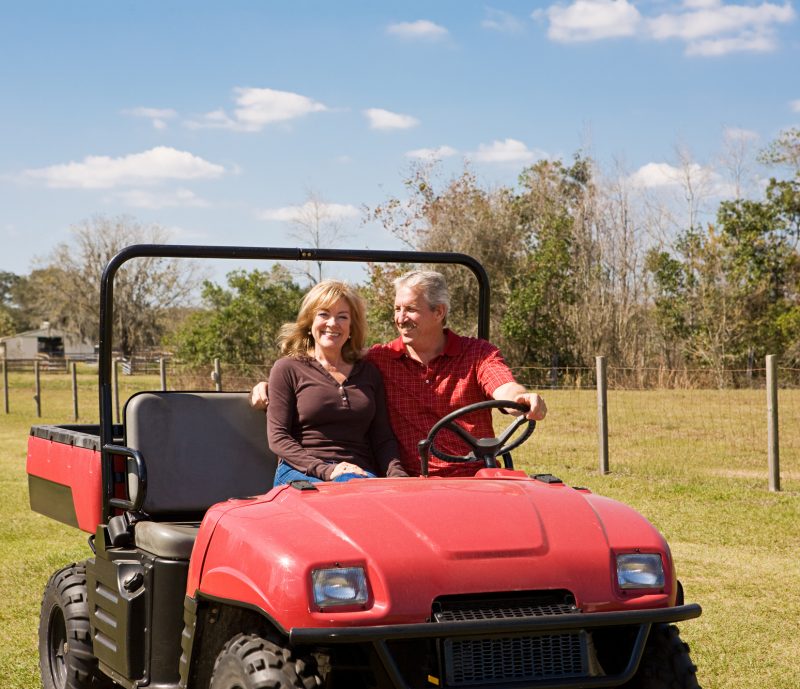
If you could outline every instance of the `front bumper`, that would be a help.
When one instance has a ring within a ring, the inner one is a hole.
[[[559,689],[565,687],[611,687],[620,685],[631,679],[637,670],[652,624],[679,622],[699,617],[702,611],[698,604],[687,604],[673,607],[643,610],[596,613],[579,613],[525,618],[521,619],[442,622],[356,627],[294,628],[289,631],[289,641],[295,645],[322,645],[364,643],[372,644],[391,682],[396,689],[413,689],[405,680],[388,646],[388,642],[427,639],[444,641],[454,639],[496,639],[590,630],[613,627],[636,627],[635,639],[628,662],[620,672],[599,676],[565,677],[524,682],[516,681],[508,683],[492,682],[492,689]]]

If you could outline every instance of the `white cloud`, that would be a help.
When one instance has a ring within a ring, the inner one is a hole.
[[[441,160],[455,155],[459,152],[456,149],[446,145],[443,145],[435,148],[422,148],[413,150],[406,152],[405,156],[414,159],[430,161],[437,160]]]
[[[718,56],[736,52],[766,52],[775,50],[778,44],[776,26],[794,21],[797,14],[790,3],[733,4],[718,0],[686,0],[656,15],[645,17],[630,0],[575,0],[567,5],[555,4],[531,14],[534,19],[549,20],[548,35],[552,40],[562,42],[592,41],[611,38],[632,37],[655,40],[678,40],[686,43],[686,54],[697,56]],[[649,3],[658,8],[666,5],[662,3]]]
[[[372,129],[388,130],[395,129],[406,129],[414,127],[419,124],[419,120],[409,115],[396,113],[377,108],[372,108],[364,111]]]
[[[688,5],[688,11],[680,13],[665,13],[647,22],[651,33],[657,39],[678,38],[688,41],[718,36],[722,34],[759,31],[777,23],[784,23],[792,20],[795,15],[792,6],[788,3],[782,6],[764,2],[756,6],[725,4],[719,0],[694,6]]]
[[[231,117],[224,109],[218,109],[205,114],[201,119],[187,122],[189,128],[220,128],[246,132],[259,132],[268,124],[293,120],[315,112],[323,112],[328,110],[327,106],[308,97],[296,93],[265,88],[239,88],[234,89],[236,106]]]
[[[696,187],[698,185],[708,188],[710,192],[722,193],[722,183],[720,175],[710,168],[696,163],[690,163],[687,168],[678,167],[665,163],[648,163],[640,168],[627,179],[634,187],[651,189],[669,187],[676,187],[684,184],[687,179],[691,179]]]
[[[665,163],[648,163],[627,178],[633,188],[650,190],[657,194],[677,195],[683,199],[684,187],[690,181],[699,198],[708,198],[727,199],[735,197],[738,191],[734,184],[724,179],[721,175],[712,168],[695,163],[691,163],[686,167],[678,167]]]
[[[118,193],[114,196],[128,206],[138,208],[151,209],[155,210],[170,207],[207,207],[211,205],[188,189],[181,189],[171,192],[154,192],[137,189]]]
[[[640,168],[629,177],[629,181],[634,187],[643,188],[653,188],[669,186],[673,186],[679,184],[681,179],[681,171],[677,168],[666,163],[648,163]]]
[[[389,34],[405,39],[414,40],[421,40],[437,41],[446,38],[449,34],[448,30],[444,27],[428,20],[419,20],[411,22],[402,22],[389,25],[386,30]]]
[[[81,162],[73,162],[25,171],[24,176],[31,179],[44,181],[48,187],[61,188],[103,189],[125,186],[158,184],[170,180],[216,179],[225,173],[225,168],[207,161],[190,153],[168,147],[160,146],[146,151],[117,158],[105,156],[88,156]]]
[[[324,203],[309,201],[302,205],[288,206],[264,210],[258,213],[258,218],[264,220],[289,222],[301,220],[315,216],[330,220],[340,220],[359,217],[360,212],[355,206],[348,204]]]
[[[488,7],[486,10],[486,18],[480,23],[483,28],[503,33],[521,33],[524,29],[524,24],[516,17],[508,12]]]
[[[798,99],[790,102],[790,109],[794,112],[800,113],[800,99]]]
[[[743,5],[725,4],[720,0],[708,0],[704,2],[696,2],[685,5],[687,11],[666,13],[648,21],[648,33],[657,40],[676,39],[685,41],[687,55],[718,56],[736,52],[770,52],[777,48],[776,25],[793,21],[796,16],[791,4],[778,5],[767,2],[756,5]]]
[[[123,111],[123,113],[136,117],[150,119],[154,128],[161,130],[167,128],[167,120],[174,119],[178,114],[174,109],[164,109],[144,107],[135,108]]]
[[[534,161],[537,157],[544,157],[544,155],[527,148],[526,144],[518,140],[507,138],[504,141],[496,140],[489,144],[483,144],[479,145],[478,151],[471,155],[477,162],[492,163],[526,163]]]
[[[736,127],[729,126],[724,128],[723,133],[724,139],[728,141],[737,141],[741,142],[756,141],[760,139],[760,136],[757,132]]]
[[[545,10],[544,14],[549,20],[548,36],[554,41],[565,42],[591,41],[610,38],[634,36],[642,17],[639,12],[628,0],[577,0],[568,6],[553,5]],[[532,16],[538,18],[542,16],[542,12],[534,12]]]

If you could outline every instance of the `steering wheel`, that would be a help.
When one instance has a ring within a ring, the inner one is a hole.
[[[534,431],[536,424],[535,420],[529,419],[522,415],[515,419],[498,438],[475,438],[455,421],[463,416],[482,409],[513,409],[525,412],[529,411],[529,406],[508,400],[488,400],[460,408],[439,420],[431,429],[426,439],[419,442],[418,446],[421,462],[421,474],[427,476],[429,453],[446,462],[461,462],[482,461],[487,468],[498,467],[497,457],[502,455],[505,467],[510,469],[514,466],[509,452],[525,442]],[[438,433],[446,428],[459,436],[472,450],[466,455],[460,456],[446,453],[436,447],[434,443]],[[527,423],[527,427],[509,444],[509,440],[519,428]]]

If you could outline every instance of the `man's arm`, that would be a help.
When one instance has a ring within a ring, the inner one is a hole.
[[[268,385],[266,381],[261,381],[254,386],[251,392],[250,404],[253,408],[263,410],[267,408],[268,404]]]
[[[544,419],[547,413],[547,408],[543,398],[539,394],[528,392],[523,386],[516,382],[510,382],[497,387],[492,394],[493,398],[497,400],[511,400],[522,404],[526,404],[530,406],[530,411],[524,415],[529,419],[539,421]],[[514,410],[510,410],[510,413],[514,414]]]

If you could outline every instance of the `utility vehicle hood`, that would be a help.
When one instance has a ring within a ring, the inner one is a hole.
[[[548,484],[505,471],[484,472],[496,478],[431,479],[419,478],[352,481],[344,484],[318,484],[311,491],[288,487],[273,490],[260,500],[227,502],[208,527],[214,533],[199,537],[192,560],[201,556],[197,549],[208,542],[200,577],[190,577],[189,589],[262,607],[280,623],[296,626],[298,616],[310,617],[304,624],[370,624],[421,621],[429,616],[433,600],[440,596],[554,589],[571,591],[583,611],[616,609],[636,605],[615,588],[615,553],[640,551],[662,553],[669,580],[665,593],[638,598],[641,605],[668,604],[671,565],[665,540],[641,515],[623,505],[559,483]],[[372,594],[366,610],[335,612],[315,610],[311,587],[311,571],[334,566],[364,566]]]

